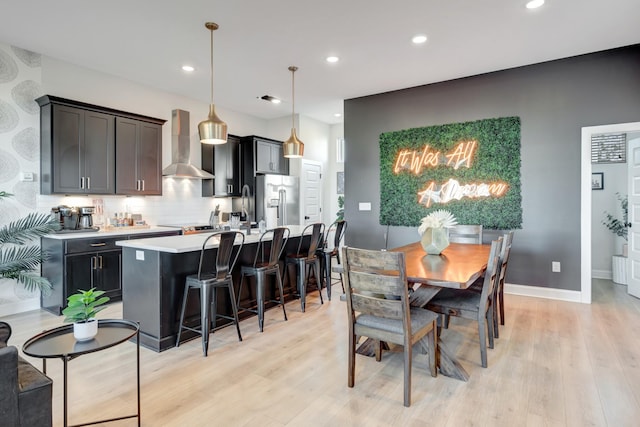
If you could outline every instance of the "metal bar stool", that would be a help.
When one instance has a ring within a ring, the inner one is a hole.
[[[264,320],[264,313],[266,282],[267,276],[270,274],[275,276],[279,294],[279,300],[274,299],[270,299],[266,302],[272,302],[282,306],[285,322],[287,319],[279,261],[290,235],[290,230],[284,227],[267,230],[261,235],[252,266],[242,266],[239,295],[242,295],[242,290],[244,283],[245,277],[256,276],[256,308],[246,307],[240,307],[240,296],[237,301],[238,307],[238,311],[248,311],[257,314],[260,332],[263,332]],[[271,237],[270,247],[268,251],[268,260],[265,262],[265,252],[267,252],[265,247],[269,240],[264,240]]]
[[[314,274],[319,291],[321,304],[323,304],[321,289],[322,285],[322,279],[320,273],[320,259],[316,254],[318,247],[322,244],[325,227],[323,223],[314,223],[305,227],[301,235],[296,254],[288,254],[286,258],[287,270],[287,279],[290,280],[290,271],[288,267],[295,264],[297,275],[297,291],[301,300],[301,306],[302,312],[305,312],[307,282],[311,272],[311,268],[313,268]],[[302,245],[305,234],[309,233],[311,229],[311,234],[309,247],[307,251],[302,252]]]
[[[236,231],[214,233],[205,239],[202,247],[197,275],[188,275],[186,282],[181,311],[179,328],[175,347],[179,347],[182,330],[185,329],[202,334],[203,355],[207,357],[210,330],[212,322],[215,330],[215,321],[219,317],[234,321],[236,325],[239,341],[242,341],[238,318],[238,314],[232,277],[231,273],[240,253],[245,240],[244,234]],[[189,293],[193,289],[200,289],[200,311],[201,321],[199,329],[189,327],[184,325],[184,319]],[[233,316],[221,315],[216,312],[217,288],[227,287],[232,305]],[[208,242],[214,238],[219,239],[215,263],[215,270],[211,272],[203,272],[203,265]],[[231,262],[232,254],[236,237],[240,240],[235,256]]]
[[[326,287],[328,300],[331,301],[331,287],[333,283],[331,277],[332,272],[331,259],[335,256],[339,265],[340,263],[340,250],[339,248],[344,236],[347,226],[347,222],[344,220],[337,220],[330,226],[325,238],[322,247],[317,249],[317,254],[320,258],[321,262],[321,270],[325,273],[320,275],[324,277],[324,284]],[[327,249],[328,243],[328,239],[333,229],[334,233],[334,245],[332,249]],[[343,295],[345,291],[342,279],[342,272],[339,275],[339,281],[342,287]]]

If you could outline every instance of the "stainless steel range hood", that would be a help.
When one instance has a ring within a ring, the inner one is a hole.
[[[190,135],[189,112],[177,109],[172,111],[172,138],[171,142],[172,154],[171,158],[172,163],[164,168],[162,172],[163,176],[171,177],[197,179],[213,179],[213,175],[196,167],[190,163]]]

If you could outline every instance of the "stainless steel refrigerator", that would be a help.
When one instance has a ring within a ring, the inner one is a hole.
[[[262,219],[264,219],[268,228],[272,228],[277,226],[296,225],[300,225],[300,199],[299,178],[294,176],[274,175],[256,175],[256,181],[255,198],[256,214],[255,219],[257,223]]]

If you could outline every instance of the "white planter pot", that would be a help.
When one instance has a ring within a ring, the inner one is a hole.
[[[78,322],[73,324],[74,328],[74,337],[78,342],[87,341],[93,339],[97,335],[98,329],[98,322],[96,319],[92,319],[86,322]]]

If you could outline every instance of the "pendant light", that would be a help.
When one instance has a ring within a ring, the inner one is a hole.
[[[292,125],[291,134],[289,138],[284,142],[283,147],[284,153],[284,157],[289,158],[299,158],[303,157],[304,149],[304,143],[298,139],[296,135],[295,122],[295,100],[294,77],[294,73],[299,68],[295,66],[291,66],[287,69],[291,71],[292,79]]]
[[[200,142],[204,144],[216,144],[214,145],[225,144],[227,141],[227,125],[215,114],[215,107],[213,103],[213,31],[217,30],[219,27],[216,23],[210,22],[205,23],[205,27],[210,30],[211,36],[211,64],[211,91],[209,113],[207,119],[199,123],[198,127],[200,138]]]

